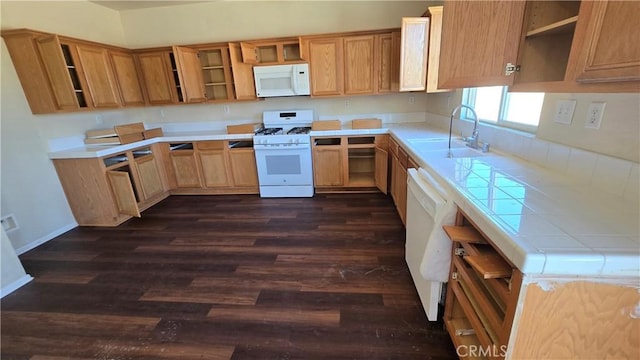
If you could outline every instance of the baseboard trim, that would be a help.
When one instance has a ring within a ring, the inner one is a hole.
[[[22,277],[5,286],[0,289],[0,298],[2,298],[8,295],[29,282],[34,279],[33,278],[33,277],[27,274]]]
[[[77,222],[73,222],[58,229],[46,235],[15,250],[18,256],[58,236],[77,227],[78,226]]]

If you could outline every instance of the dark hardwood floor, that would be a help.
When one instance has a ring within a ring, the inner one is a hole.
[[[456,359],[453,346],[441,322],[428,323],[404,260],[404,229],[389,197],[379,194],[336,194],[300,199],[262,199],[257,196],[173,196],[143,213],[143,218],[131,220],[116,228],[77,228],[21,256],[25,269],[35,280],[1,300],[1,359],[397,359]]]

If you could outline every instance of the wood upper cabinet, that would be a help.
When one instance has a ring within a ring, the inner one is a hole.
[[[357,36],[345,37],[343,41],[344,53],[344,94],[348,95],[365,94],[373,94],[377,86],[377,78],[375,77],[376,63],[376,44],[374,34],[367,36]]]
[[[401,36],[400,71],[400,91],[418,91],[426,89],[428,52],[429,29],[430,18],[426,17],[402,18]]]
[[[639,10],[640,5],[631,1],[573,1],[481,1],[445,1],[444,9],[439,78],[439,86],[455,88],[500,85],[509,85],[511,91],[576,92],[637,92],[639,88],[640,51],[637,46],[629,46],[640,41],[638,33],[640,25],[632,19]]]
[[[243,52],[239,43],[229,43],[229,50],[232,74],[234,82],[235,96],[236,100],[252,100],[257,98],[256,93],[255,82],[253,72],[253,65],[243,60]]]
[[[514,76],[505,76],[505,65],[509,63],[516,65],[518,54],[518,44],[520,40],[525,3],[521,1],[449,1],[444,2],[442,36],[438,86],[442,88],[455,88],[498,85],[512,85]]]
[[[301,57],[299,39],[291,38],[293,39],[269,40],[265,40],[250,42],[240,42],[240,49],[242,61],[247,64],[253,64],[268,65],[299,63],[303,61]]]
[[[17,30],[6,30],[2,32],[22,86],[33,113],[52,113],[140,105],[144,104],[143,92],[138,77],[138,71],[129,51],[121,48],[78,40],[31,30],[19,29]]]
[[[581,50],[577,66],[576,80],[581,83],[615,81],[640,81],[640,22],[637,18],[640,14],[640,2],[634,1],[584,1],[580,9],[581,22],[588,24],[583,28],[584,44]],[[576,29],[577,37],[580,30]]]
[[[302,37],[300,41],[303,57],[309,61],[311,77],[311,96],[318,96],[363,95],[370,94],[388,93],[397,91],[399,86],[399,65],[400,41],[399,32],[390,30],[386,31],[369,32],[361,35],[332,36],[326,37]]]
[[[109,51],[111,62],[113,66],[114,74],[118,88],[121,100],[122,106],[143,106],[145,103],[142,87],[139,79],[134,57],[131,53],[122,51]]]
[[[45,70],[57,104],[57,110],[76,110],[82,107],[87,107],[87,104],[84,91],[84,84],[80,84],[80,78],[78,69],[76,65],[77,60],[72,57],[71,50],[68,45],[62,45],[57,35],[38,36],[35,40],[40,54],[41,60]]]
[[[202,49],[199,52],[200,68],[201,76],[204,81],[205,94],[207,101],[226,101],[236,99],[231,66],[230,51],[228,46]],[[243,68],[241,63],[238,73],[240,77],[239,88],[242,93],[242,97],[246,99],[250,91],[247,87],[248,75],[246,67]]]
[[[374,77],[377,73],[376,86],[376,93],[380,94],[385,93],[397,92],[399,90],[400,60],[400,31],[395,31],[389,34],[376,35],[376,52],[377,58],[376,63],[378,71],[374,71]]]
[[[172,73],[170,51],[158,51],[152,52],[137,53],[136,56],[140,71],[141,78],[143,83],[147,100],[150,105],[154,105],[173,104],[178,102],[178,99],[176,83]]]
[[[321,38],[308,40],[308,47],[310,67],[311,96],[332,96],[344,94],[344,81],[343,38]]]
[[[177,72],[180,85],[180,90],[185,103],[194,103],[205,102],[207,99],[205,95],[204,82],[201,63],[199,57],[198,50],[190,48],[174,46],[173,49],[173,54],[175,58]]]
[[[77,45],[77,51],[78,55],[86,81],[93,107],[98,108],[114,108],[120,105],[119,95],[115,77],[113,73],[108,51],[107,49],[98,47],[82,45]]]

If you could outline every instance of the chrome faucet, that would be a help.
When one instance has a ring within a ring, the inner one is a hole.
[[[470,147],[474,149],[481,149],[478,143],[479,131],[478,127],[479,123],[479,119],[475,111],[472,107],[462,104],[460,104],[452,111],[450,119],[449,144],[449,151],[448,156],[452,158],[451,146],[452,124],[453,119],[455,115],[461,108],[465,108],[471,111],[474,121],[474,128],[471,136],[462,138],[466,142],[466,146]],[[481,148],[484,152],[488,151],[488,144],[487,144]]]

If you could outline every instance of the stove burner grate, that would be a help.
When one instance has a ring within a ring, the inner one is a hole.
[[[311,128],[312,127],[295,127],[293,128],[286,133],[289,134],[297,134],[295,135],[302,134],[307,134],[310,132]]]

